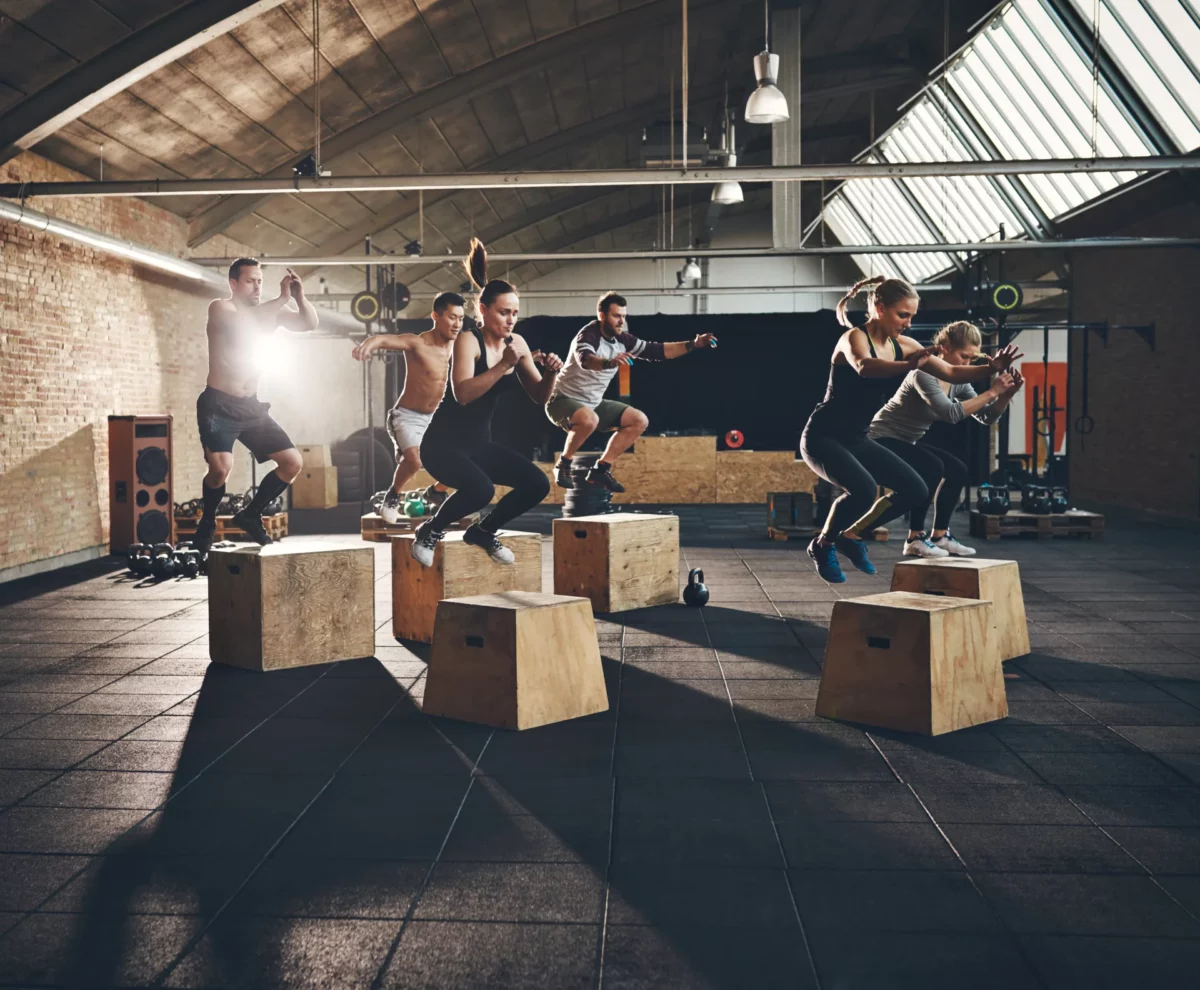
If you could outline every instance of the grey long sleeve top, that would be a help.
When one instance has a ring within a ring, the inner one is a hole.
[[[977,397],[977,393],[969,383],[952,384],[948,395],[944,392],[938,379],[927,372],[915,370],[907,374],[894,395],[875,415],[869,427],[868,435],[873,438],[889,437],[911,443],[918,442],[934,422],[958,423],[967,417],[961,402]],[[993,423],[1004,412],[993,401],[972,417],[985,424]]]

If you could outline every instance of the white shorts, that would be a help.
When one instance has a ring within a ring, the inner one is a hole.
[[[433,417],[433,413],[424,413],[397,406],[388,411],[386,429],[393,441],[398,462],[404,451],[413,447],[419,447]]]

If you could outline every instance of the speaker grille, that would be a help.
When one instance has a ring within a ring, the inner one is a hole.
[[[159,485],[166,480],[169,467],[169,462],[165,451],[158,447],[146,447],[139,451],[136,461],[135,469],[137,477],[140,483],[147,486]]]
[[[138,542],[152,544],[166,542],[170,539],[170,521],[164,512],[155,509],[143,513],[137,521],[136,532]]]

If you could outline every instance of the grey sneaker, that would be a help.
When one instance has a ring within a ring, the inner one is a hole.
[[[444,537],[444,531],[435,530],[432,526],[432,520],[419,525],[415,531],[415,537],[411,551],[411,556],[423,566],[428,567],[432,566],[437,545]]]

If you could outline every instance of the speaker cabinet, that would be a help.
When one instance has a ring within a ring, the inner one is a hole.
[[[109,416],[110,530],[110,552],[125,553],[131,543],[174,542],[172,417],[168,415],[151,416]]]

